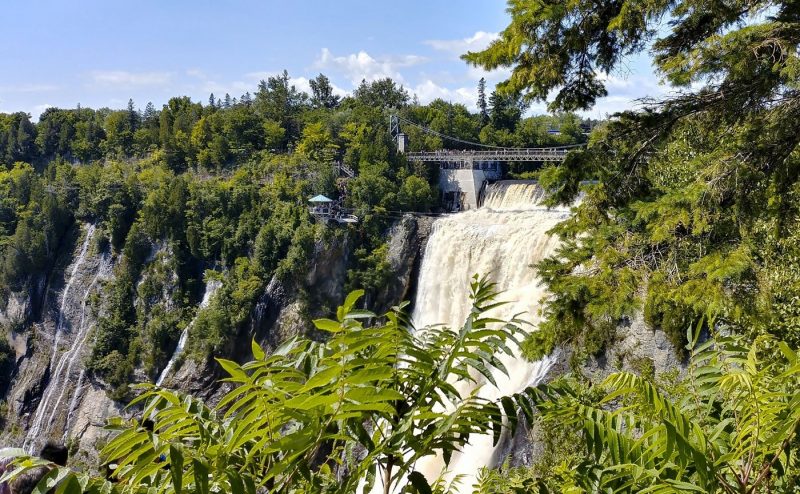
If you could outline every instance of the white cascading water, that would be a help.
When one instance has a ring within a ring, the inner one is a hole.
[[[534,330],[539,317],[537,308],[546,292],[532,266],[555,251],[559,241],[546,233],[569,216],[569,208],[549,209],[541,206],[542,190],[536,183],[508,181],[495,183],[488,190],[483,207],[436,220],[427,244],[419,277],[413,315],[414,324],[418,328],[441,323],[459,328],[470,311],[469,286],[473,274],[487,275],[501,293],[500,300],[510,302],[493,311],[491,316],[506,320],[516,316],[534,324],[526,330]],[[539,384],[553,362],[549,359],[530,363],[522,357],[508,356],[501,359],[508,371],[508,377],[498,371],[494,372],[497,388],[480,376],[476,376],[479,384],[460,384],[463,397],[479,386],[478,396],[491,399],[519,392],[528,386]],[[459,491],[470,493],[480,467],[497,467],[504,459],[503,441],[494,447],[491,435],[470,437],[469,444],[459,453],[453,455],[443,478],[448,481],[460,476]],[[415,467],[432,482],[441,476],[445,467],[442,458],[424,458]]]
[[[53,349],[50,361],[52,367],[56,355],[61,334],[63,331],[65,308],[68,298],[71,289],[77,273],[79,269],[85,262],[91,240],[95,232],[95,225],[91,224],[87,228],[86,236],[83,242],[77,258],[73,264],[70,276],[63,290],[61,302],[59,309],[58,317],[54,334]]]
[[[53,349],[49,364],[50,372],[50,379],[36,410],[31,425],[23,445],[31,452],[39,438],[44,425],[49,426],[55,414],[56,408],[51,403],[54,393],[59,392],[63,395],[65,382],[68,374],[64,371],[69,367],[70,371],[74,361],[73,350],[78,342],[84,338],[86,303],[94,285],[100,274],[101,268],[81,299],[81,312],[79,321],[78,332],[73,340],[72,346],[64,356],[56,364],[56,358],[59,348],[60,336],[65,332],[66,310],[72,288],[81,267],[85,264],[90,246],[96,230],[95,225],[89,224],[86,229],[86,234],[78,254],[72,266],[68,280],[64,287],[54,332]],[[44,420],[50,411],[50,421]]]
[[[161,386],[163,382],[172,370],[178,358],[184,350],[186,343],[188,339],[189,331],[193,326],[197,318],[197,313],[192,320],[183,331],[179,339],[178,344],[169,361],[157,379],[156,385]],[[206,285],[203,297],[198,309],[198,313],[209,305],[215,293],[221,286],[221,282],[217,280],[211,280]]]
[[[86,342],[93,326],[88,322],[86,306],[92,292],[98,287],[98,283],[110,277],[113,266],[111,254],[103,254],[97,271],[82,299],[80,321],[77,333],[70,348],[62,357],[59,369],[63,369],[64,362],[66,362],[66,370],[62,372],[57,372],[58,382],[51,382],[51,386],[59,386],[60,381],[61,391],[55,403],[52,407],[48,423],[51,427],[61,404],[70,388],[69,383],[76,363],[81,364],[78,378],[72,392],[72,398],[68,406],[64,428],[64,440],[66,440],[72,418],[79,400],[85,375],[85,369],[82,364],[82,360],[85,355]]]

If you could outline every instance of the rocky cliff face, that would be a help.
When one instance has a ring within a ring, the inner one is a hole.
[[[663,377],[669,373],[684,372],[687,363],[679,357],[666,335],[662,330],[648,326],[640,314],[633,319],[626,321],[617,328],[615,341],[600,354],[588,357],[576,356],[573,351],[562,348],[557,350],[555,362],[544,381],[548,382],[572,372],[580,373],[592,382],[601,382],[613,372],[626,371],[653,377]],[[511,466],[531,465],[543,452],[545,447],[540,439],[541,431],[535,426],[531,428],[525,427],[510,441],[507,448]],[[521,423],[525,423],[524,417],[520,417]]]
[[[113,264],[110,253],[102,249],[94,225],[85,224],[76,228],[74,248],[66,251],[60,264],[64,267],[53,272],[44,296],[40,319],[27,327],[20,322],[33,319],[32,301],[19,294],[12,294],[2,317],[3,322],[16,321],[16,327],[24,331],[10,331],[18,359],[14,376],[6,400],[8,411],[3,441],[35,451],[45,440],[74,441],[82,449],[90,450],[98,438],[100,427],[108,413],[119,413],[120,408],[107,398],[99,385],[91,380],[84,370],[84,361],[91,346],[91,335],[97,316],[93,300],[101,293],[103,284],[110,277]]]
[[[346,232],[341,232],[316,242],[307,274],[299,285],[285,282],[275,275],[270,281],[254,307],[246,328],[239,334],[231,351],[226,357],[242,362],[252,357],[249,344],[253,338],[268,352],[289,338],[301,334],[315,338],[324,336],[315,330],[310,320],[319,317],[329,317],[346,295],[345,289],[347,272],[351,259],[351,242]],[[385,233],[389,247],[387,259],[393,276],[385,289],[370,302],[369,307],[379,313],[410,297],[433,218],[418,218],[408,214]],[[227,389],[216,380],[220,377],[218,366],[210,360],[203,362],[185,361],[163,384],[169,387],[173,386],[213,401]]]
[[[91,351],[96,323],[103,310],[103,288],[113,277],[116,262],[102,240],[102,233],[89,223],[75,227],[74,237],[43,291],[40,315],[35,314],[32,292],[12,293],[0,315],[0,324],[16,353],[16,364],[10,388],[5,398],[9,412],[0,440],[1,445],[24,446],[34,452],[46,439],[68,442],[77,453],[72,459],[90,465],[96,460],[96,451],[107,438],[103,427],[107,418],[124,413],[124,405],[109,398],[107,387],[85,371],[84,365]],[[249,340],[254,338],[267,349],[272,349],[288,338],[301,333],[315,336],[311,318],[330,314],[345,296],[346,275],[352,253],[347,233],[340,231],[315,245],[308,273],[300,284],[288,284],[274,276],[259,299],[246,326],[226,357],[241,360],[251,358]],[[373,307],[384,310],[409,297],[430,226],[430,219],[407,216],[395,224],[386,234],[389,245],[388,261],[392,271],[390,283],[375,298]],[[168,245],[154,245],[138,282],[134,307],[145,322],[150,312],[175,310],[174,298],[178,282]],[[212,360],[198,363],[187,358],[165,377],[163,385],[177,388],[212,400],[220,393],[218,368]],[[134,371],[136,381],[154,380],[143,367]]]
[[[372,309],[379,314],[386,311],[393,305],[399,301],[412,300],[413,292],[416,288],[416,281],[427,241],[430,235],[434,218],[428,217],[416,217],[407,215],[392,227],[388,235],[389,240],[388,261],[393,275],[390,281],[378,297]]]

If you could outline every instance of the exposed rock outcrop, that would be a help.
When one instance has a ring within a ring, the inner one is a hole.
[[[640,314],[631,320],[627,320],[618,326],[614,343],[610,345],[600,354],[577,360],[573,351],[564,348],[558,349],[555,355],[554,364],[549,371],[545,381],[550,381],[570,373],[580,373],[592,382],[599,383],[614,372],[627,371],[656,377],[671,372],[684,372],[687,363],[680,358],[664,332],[659,329],[648,326]],[[511,466],[530,465],[544,453],[545,446],[541,440],[541,431],[538,423],[529,428],[521,416],[523,426],[508,448],[508,459]]]
[[[15,380],[7,397],[14,423],[6,428],[0,443],[21,445],[32,429],[38,433],[37,441],[47,438],[63,439],[80,452],[75,460],[88,465],[96,464],[98,450],[109,437],[103,427],[108,417],[126,413],[122,404],[109,398],[106,387],[83,371],[83,363],[91,348],[91,330],[103,306],[101,297],[96,307],[88,301],[101,291],[104,282],[112,276],[112,256],[98,248],[100,244],[89,239],[93,227],[84,225],[72,248],[67,251],[57,274],[50,280],[41,319],[23,334],[13,334],[18,360]],[[323,336],[314,330],[311,320],[316,317],[329,317],[346,295],[347,271],[351,267],[352,249],[351,232],[341,230],[329,233],[315,244],[308,271],[299,282],[287,282],[276,276],[271,279],[232,345],[219,356],[241,361],[251,358],[250,340],[255,338],[268,352],[297,334],[306,334],[314,338]],[[369,308],[381,314],[401,301],[413,299],[419,271],[434,218],[406,215],[386,232],[388,247],[386,259],[392,273],[387,285],[369,301]],[[180,281],[168,245],[155,245],[137,282],[134,304],[139,319],[146,320],[153,307],[158,306],[165,311],[176,310],[175,293],[181,293]],[[228,388],[219,382],[220,370],[213,358],[201,363],[186,358],[178,361],[174,371],[163,384],[214,402]],[[30,296],[10,297],[5,311],[0,314],[0,322],[24,321],[30,314]],[[511,438],[509,449],[516,455],[528,455],[521,462],[528,462],[536,443],[520,437]],[[153,379],[140,368],[135,370],[135,379],[142,381]],[[43,402],[49,412],[38,412]],[[630,348],[639,348],[631,339]],[[645,340],[639,346],[651,344]],[[59,388],[51,390],[54,382]]]
[[[391,268],[392,276],[384,290],[377,296],[373,310],[378,313],[384,312],[400,301],[411,300],[415,285],[416,279],[434,219],[430,217],[418,217],[411,215],[406,215],[391,227],[387,235],[389,248],[387,256],[387,260]]]
[[[31,298],[30,293],[11,292],[9,295],[4,308],[0,312],[0,327],[5,327],[11,329],[21,328],[27,321],[32,309],[31,306]]]

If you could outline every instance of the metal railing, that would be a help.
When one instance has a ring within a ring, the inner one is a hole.
[[[446,162],[467,161],[471,162],[492,161],[529,161],[554,162],[563,161],[571,149],[567,148],[521,148],[519,149],[501,149],[481,151],[466,151],[444,150],[429,152],[414,152],[405,154],[409,160],[421,162]]]

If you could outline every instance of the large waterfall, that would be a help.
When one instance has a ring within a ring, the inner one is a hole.
[[[502,292],[500,300],[510,302],[493,312],[493,316],[508,319],[516,315],[535,324],[538,319],[538,306],[545,291],[532,266],[555,251],[557,240],[546,233],[569,215],[569,209],[548,209],[540,205],[543,190],[532,182],[505,181],[490,185],[483,208],[452,215],[436,220],[424,254],[414,307],[413,320],[417,328],[439,323],[461,327],[470,309],[469,282],[474,274],[488,275]],[[493,467],[503,462],[505,452],[501,442],[495,449],[491,436],[473,436],[462,452],[453,456],[444,476],[448,481],[460,475],[460,491],[471,492],[480,467]],[[549,359],[533,363],[521,358],[509,357],[502,359],[510,375],[495,372],[497,388],[487,382],[480,384],[479,396],[491,399],[521,391],[527,386],[538,384],[552,364]],[[442,460],[425,458],[416,467],[432,481],[439,477],[444,467]]]

